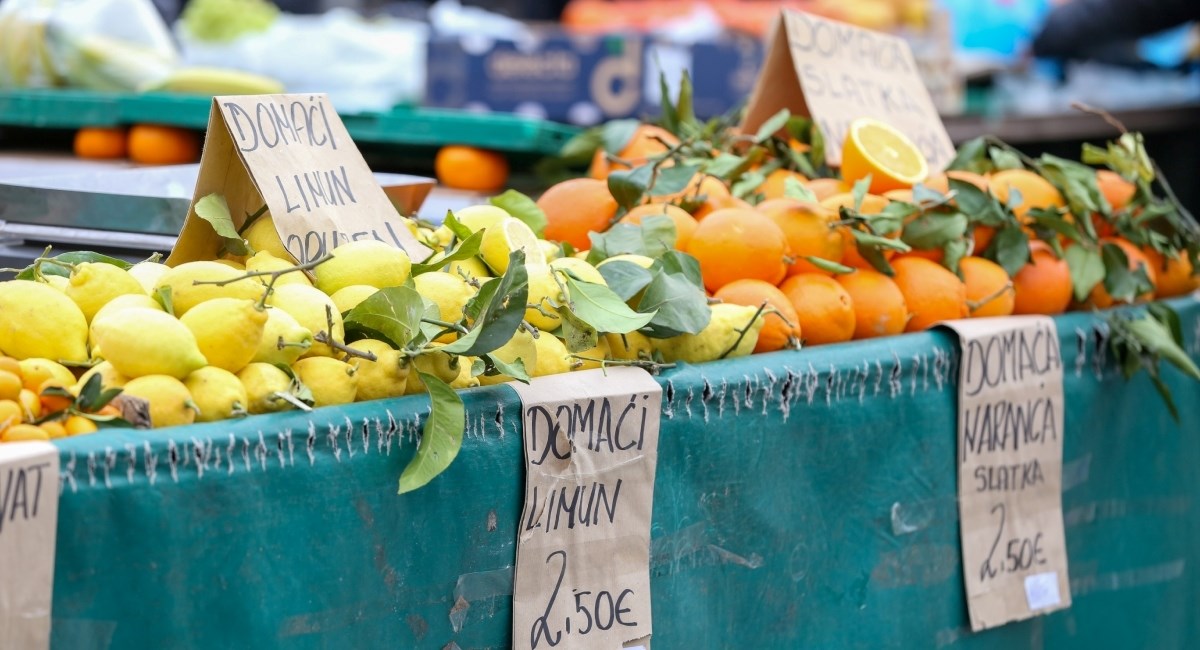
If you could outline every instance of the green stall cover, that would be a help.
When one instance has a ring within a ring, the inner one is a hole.
[[[651,571],[655,648],[951,648],[967,650],[1033,648],[1187,648],[1200,637],[1200,386],[1172,368],[1163,372],[1181,409],[1182,425],[1172,421],[1144,373],[1127,384],[1107,355],[1102,319],[1075,313],[1057,319],[1063,351],[1066,396],[1063,503],[1074,606],[1068,610],[980,633],[969,631],[963,585],[956,501],[955,414],[957,356],[951,335],[940,331],[678,368],[663,374],[664,406],[652,528]],[[152,432],[116,431],[64,440],[51,643],[56,650],[159,648],[506,648],[510,646],[512,570],[523,483],[519,401],[506,386],[466,391],[468,427],[463,449],[450,469],[424,489],[398,497],[396,480],[411,456],[430,403],[422,396]],[[1175,300],[1183,319],[1189,353],[1200,358],[1200,301]]]

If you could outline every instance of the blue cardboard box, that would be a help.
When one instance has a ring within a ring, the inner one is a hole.
[[[701,119],[715,117],[741,105],[747,98],[752,90],[764,57],[765,47],[760,39],[745,35],[731,34],[715,40],[685,45],[661,41],[652,41],[646,45],[643,113],[656,115],[661,109],[660,71],[666,74],[672,101],[677,98],[682,71],[688,69],[693,87],[693,102],[696,115]]]

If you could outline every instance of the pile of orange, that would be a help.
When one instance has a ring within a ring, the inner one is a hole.
[[[81,413],[76,407],[74,387],[77,381],[73,373],[64,366],[52,360],[32,358],[19,361],[7,356],[0,357],[0,443],[53,439],[95,432],[98,428],[96,421],[120,416],[120,412],[113,404],[105,405],[94,413]]]
[[[201,151],[201,137],[196,131],[168,126],[141,124],[127,129],[120,127],[87,127],[76,132],[73,145],[76,156],[86,159],[103,160],[128,159],[135,163],[149,165],[167,165],[192,163],[199,160]]]

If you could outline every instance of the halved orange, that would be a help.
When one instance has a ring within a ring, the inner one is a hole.
[[[927,161],[913,142],[901,132],[882,122],[869,118],[859,118],[852,122],[843,145],[841,173],[845,182],[851,184],[867,176],[871,176],[870,192],[877,194],[892,190],[909,188],[925,180],[929,173]]]

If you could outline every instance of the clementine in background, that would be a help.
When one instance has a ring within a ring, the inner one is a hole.
[[[619,161],[609,161],[604,150],[599,148],[594,155],[589,170],[589,176],[596,179],[606,179],[612,171],[648,164],[650,157],[665,153],[669,147],[663,143],[678,144],[678,140],[674,135],[658,126],[643,124],[638,126],[630,140],[620,151],[614,154]]]
[[[508,181],[509,169],[507,161],[502,154],[468,146],[453,145],[442,147],[435,156],[435,172],[439,183],[453,189],[481,192],[491,192],[501,190]]]
[[[941,265],[926,259],[903,255],[891,262],[895,272],[894,281],[903,295],[911,317],[904,330],[911,332],[924,330],[941,321],[966,318],[969,313],[965,284],[956,275]]]
[[[1128,263],[1128,268],[1133,271],[1140,267],[1144,268],[1152,286],[1151,291],[1136,297],[1135,301],[1142,301],[1151,299],[1157,286],[1157,270],[1146,255],[1142,251],[1127,240],[1117,237],[1101,238],[1101,244],[1115,244],[1125,253]],[[1106,309],[1118,303],[1108,292],[1102,280],[1092,290],[1084,305]]]
[[[886,275],[870,269],[858,269],[851,273],[836,276],[836,280],[850,296],[854,307],[855,325],[853,338],[862,339],[899,334],[904,331],[908,318],[908,309],[903,295],[894,281]]]
[[[706,175],[698,175],[697,179],[693,179],[683,193],[674,198],[682,198],[686,200],[700,199],[700,204],[692,213],[697,220],[702,220],[709,214],[719,210],[733,208],[751,208],[746,202],[733,196],[728,186],[719,178]]]
[[[669,218],[674,222],[676,231],[676,239],[675,248],[679,250],[685,250],[698,226],[698,221],[680,207],[670,204],[646,204],[634,208],[620,219],[620,223],[640,224],[644,218],[652,216],[664,216]]]
[[[1030,242],[1031,260],[1013,276],[1014,294],[1013,314],[1024,315],[1030,314],[1055,315],[1065,312],[1070,303],[1073,289],[1069,267],[1065,260],[1058,258],[1048,244],[1037,240]]]
[[[1004,205],[1008,202],[1011,190],[1016,189],[1021,197],[1020,203],[1012,209],[1014,213],[1023,223],[1028,223],[1027,215],[1033,208],[1060,208],[1066,206],[1063,197],[1054,185],[1035,172],[1023,169],[1012,169],[998,172],[992,175],[989,180],[989,186],[994,196]]]
[[[767,310],[764,315],[764,324],[754,349],[755,353],[768,352],[796,346],[800,341],[802,330],[795,308],[784,293],[774,285],[761,280],[747,279],[732,282],[722,287],[714,293],[715,298],[727,303],[756,307],[766,304]]]
[[[809,181],[805,184],[808,188],[816,197],[819,202],[839,194],[848,193],[852,191],[852,187],[846,183],[839,179],[831,178],[817,178]]]
[[[86,127],[78,130],[75,135],[73,146],[75,155],[81,158],[101,160],[125,158],[128,152],[127,133],[125,129],[120,127]]]
[[[1101,169],[1096,172],[1097,185],[1101,193],[1115,212],[1126,208],[1136,192],[1136,185],[1111,170]]]
[[[1144,248],[1143,252],[1150,263],[1151,268],[1155,270],[1157,277],[1157,288],[1154,297],[1165,298],[1186,294],[1197,287],[1197,278],[1192,276],[1193,266],[1185,250],[1180,252],[1174,257],[1165,257],[1151,248]]]
[[[197,132],[175,127],[144,124],[134,126],[129,130],[127,144],[129,158],[134,162],[141,164],[158,165],[185,164],[198,161],[201,153],[201,137]]]
[[[603,232],[609,228],[617,212],[618,205],[609,192],[606,181],[588,178],[577,178],[564,181],[548,188],[536,202],[543,211],[547,219],[544,237],[549,240],[569,243],[578,250],[590,249],[589,232]]]
[[[777,169],[768,174],[765,180],[757,189],[758,192],[763,194],[767,200],[783,198],[785,194],[787,179],[792,178],[799,182],[804,183],[808,180],[805,176],[797,172],[784,169]]]
[[[854,335],[856,328],[855,308],[850,294],[835,280],[825,275],[813,273],[801,273],[788,278],[779,287],[795,308],[805,345],[817,345],[849,341]]]
[[[844,241],[841,234],[832,224],[836,217],[835,213],[817,204],[784,198],[766,201],[757,205],[755,209],[769,218],[784,232],[793,261],[788,269],[788,275],[806,272],[826,273],[804,258],[811,256],[837,263],[842,261],[844,253]]]
[[[788,254],[787,240],[783,231],[770,219],[752,209],[734,208],[715,211],[701,221],[693,234],[686,251],[699,261],[704,284],[707,289],[714,292],[733,281],[743,279],[758,279],[776,285],[785,277],[787,270],[785,258]]]
[[[1011,280],[1003,268],[993,261],[981,257],[967,256],[960,261],[960,269],[970,310],[970,317],[996,317],[1012,315],[1015,304],[1015,294]]]

